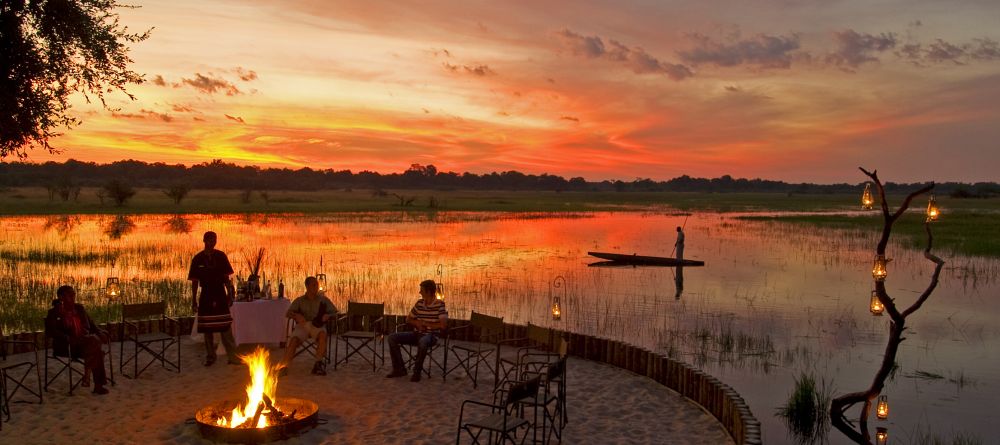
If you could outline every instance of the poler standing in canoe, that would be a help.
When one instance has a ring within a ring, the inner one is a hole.
[[[678,261],[683,260],[684,247],[685,237],[682,227],[678,226],[676,230],[677,230],[677,238],[675,244],[676,254],[676,258]]]
[[[203,235],[204,250],[195,255],[192,260],[188,278],[192,283],[192,308],[197,314],[198,332],[204,334],[204,341],[206,352],[205,366],[211,366],[216,360],[216,352],[213,333],[219,333],[230,364],[239,364],[240,362],[236,356],[236,347],[231,327],[232,323],[230,307],[236,292],[230,277],[234,271],[226,254],[214,248],[217,241],[216,232],[208,231]],[[198,299],[199,284],[201,288],[201,299]]]

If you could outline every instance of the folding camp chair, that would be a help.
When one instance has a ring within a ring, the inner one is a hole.
[[[337,330],[338,334],[334,346],[334,370],[340,363],[346,363],[351,356],[357,355],[372,365],[373,373],[384,364],[385,356],[384,334],[385,332],[384,303],[365,303],[349,302],[347,313],[337,318]],[[339,351],[341,342],[344,343],[345,356],[340,357]],[[364,352],[370,352],[370,357],[365,356]]]
[[[436,367],[441,371],[442,379],[446,378],[448,341],[447,328],[436,335],[438,341],[427,350],[426,362],[422,369],[422,373],[431,378],[431,368]],[[414,349],[419,346],[407,344],[399,344],[403,356],[407,367],[411,368],[416,359],[417,351]],[[395,327],[394,332],[406,332],[412,330],[412,326],[406,323],[402,323]],[[443,346],[445,353],[441,360],[434,356],[434,351]]]
[[[43,403],[42,379],[36,343],[30,341],[8,340],[0,329],[0,357],[4,362],[0,367],[0,414],[9,421],[10,417],[10,406],[19,390],[23,390],[32,396],[37,398],[39,403]],[[7,350],[9,346],[20,345],[32,353],[27,357],[20,356],[8,363]],[[35,373],[35,386],[26,381],[33,369]]]
[[[81,384],[84,373],[84,362],[72,345],[67,345],[67,355],[57,354],[55,349],[52,346],[53,339],[47,331],[46,335],[44,376],[44,388],[47,392],[50,386],[64,373],[68,374],[69,384],[69,395],[73,395],[74,390]],[[107,358],[108,381],[113,387],[115,384],[112,357],[110,351],[110,342],[104,342],[103,345],[108,345]],[[49,376],[49,362],[53,362],[54,366],[58,365],[58,372],[53,373],[51,379]],[[74,375],[80,376],[80,380],[74,381]]]
[[[538,418],[541,414],[541,440],[543,444],[548,443],[553,435],[561,442],[563,429],[567,420],[565,411],[566,393],[565,382],[567,358],[562,357],[552,361],[527,362],[523,365],[535,365],[522,367],[524,371],[519,380],[504,382],[509,386],[533,379],[539,379],[542,392],[537,398],[523,398],[515,402],[522,408],[532,408],[533,414],[533,422],[532,443],[539,441]],[[500,388],[494,393],[496,398],[502,398],[503,394],[508,390]]]
[[[451,329],[451,334],[467,329],[471,330],[475,341],[473,345],[452,343],[449,349],[459,362],[448,368],[446,375],[459,368],[461,368],[473,383],[475,389],[477,387],[478,373],[480,364],[483,364],[494,377],[494,388],[501,381],[499,376],[500,364],[500,350],[502,344],[516,342],[522,339],[503,339],[504,324],[502,318],[482,314],[472,311],[469,323]]]
[[[489,404],[472,400],[467,400],[462,403],[455,444],[460,445],[463,430],[471,437],[474,444],[480,444],[480,437],[484,432],[489,434],[488,443],[504,444],[509,443],[515,444],[524,442],[528,435],[527,431],[532,425],[529,421],[518,415],[524,412],[519,409],[521,401],[537,399],[540,383],[540,378],[536,377],[530,380],[512,385],[503,398],[500,403]],[[467,405],[490,409],[490,413],[470,420],[465,420],[464,416]],[[517,430],[525,428],[524,434],[518,443],[517,439]]]
[[[121,374],[127,378],[135,378],[158,360],[163,368],[180,372],[180,349],[181,325],[177,319],[166,316],[166,305],[163,301],[158,303],[126,304],[122,306],[122,317],[119,331],[120,345],[120,360],[119,369]],[[141,334],[138,322],[147,320],[157,321],[159,331]],[[143,351],[151,356],[147,363],[140,368],[140,355]],[[168,349],[173,346],[176,350],[176,359],[168,358]],[[133,363],[133,374],[129,376],[124,369],[128,363]],[[125,344],[132,344],[132,349],[126,356]]]
[[[334,338],[336,322],[336,314],[331,314],[331,318],[326,322],[325,327],[327,338],[326,351],[324,351],[325,362],[330,364],[330,351],[333,347],[332,343],[336,340]],[[293,356],[293,359],[303,353],[308,353],[314,356],[317,346],[317,340],[309,337],[298,346]],[[289,318],[286,327],[286,345],[288,344],[296,326],[295,321]]]

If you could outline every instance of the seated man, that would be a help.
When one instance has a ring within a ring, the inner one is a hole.
[[[53,302],[53,308],[49,310],[46,319],[46,329],[47,335],[53,337],[53,348],[56,355],[68,357],[70,347],[73,353],[73,358],[83,358],[85,366],[85,377],[81,384],[88,385],[89,373],[94,375],[94,386],[93,393],[100,395],[109,393],[105,387],[107,380],[104,365],[104,352],[100,346],[108,340],[108,334],[97,326],[89,316],[83,306],[75,303],[76,293],[72,286],[65,285],[58,288],[57,293],[58,299]]]
[[[410,381],[416,382],[420,381],[422,368],[428,349],[437,343],[437,336],[447,325],[447,313],[444,301],[436,298],[436,283],[432,280],[426,280],[420,283],[420,298],[407,316],[406,322],[413,327],[413,331],[393,333],[388,338],[393,369],[386,377],[391,378],[405,376],[407,372],[401,356],[400,344],[417,345],[418,350]]]
[[[333,304],[326,296],[319,293],[319,283],[316,277],[310,276],[305,279],[306,293],[293,301],[285,315],[296,322],[295,328],[289,339],[285,354],[279,365],[281,375],[285,375],[287,367],[294,356],[296,350],[304,341],[311,338],[316,339],[315,363],[312,370],[313,375],[326,375],[326,367],[327,333],[325,328],[327,321],[336,316],[337,310]]]

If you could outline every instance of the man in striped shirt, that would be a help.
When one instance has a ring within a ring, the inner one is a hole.
[[[437,335],[447,326],[447,312],[444,301],[436,298],[437,284],[432,280],[426,280],[420,283],[420,291],[421,299],[417,301],[407,317],[406,322],[413,327],[412,331],[392,333],[388,338],[393,369],[386,377],[391,378],[401,377],[407,375],[407,371],[401,355],[400,344],[416,345],[418,349],[412,373],[411,381],[416,382],[420,381],[422,368],[427,352],[437,341]]]

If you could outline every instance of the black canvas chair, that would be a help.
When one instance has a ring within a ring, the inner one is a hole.
[[[557,339],[554,330],[528,323],[526,330],[526,337],[519,339],[510,339],[508,342],[521,344],[514,355],[501,356],[499,360],[498,372],[499,378],[496,388],[502,386],[505,381],[514,380],[521,380],[520,375],[528,371],[538,374],[546,363],[557,360],[560,356],[559,352],[561,339]],[[526,365],[534,369],[525,369]]]
[[[0,357],[4,361],[0,366],[0,415],[0,421],[10,419],[10,407],[19,391],[25,391],[32,398],[37,398],[39,403],[43,403],[42,378],[37,347],[34,342],[7,339],[0,329]],[[8,362],[7,347],[21,346],[31,352],[30,356],[20,356],[16,359]],[[33,386],[28,380],[33,370],[35,375],[35,382]]]
[[[462,343],[451,342],[449,349],[458,361],[455,365],[448,368],[446,375],[461,368],[477,388],[479,368],[481,364],[493,375],[495,388],[501,381],[499,377],[501,345],[521,341],[521,339],[504,339],[504,326],[502,318],[481,314],[473,311],[468,323],[451,329],[451,334],[465,330],[470,330],[474,343],[470,345]]]
[[[523,372],[520,381],[512,381],[506,382],[507,387],[532,379],[539,379],[541,392],[536,398],[523,398],[515,402],[523,409],[532,408],[533,420],[532,442],[536,443],[540,440],[543,444],[550,443],[553,436],[561,442],[563,429],[567,420],[565,408],[566,396],[566,377],[567,357],[562,357],[550,362],[546,356],[544,361],[524,363]],[[495,398],[502,398],[507,390],[500,387],[495,393]]]
[[[182,330],[180,323],[177,319],[166,316],[166,305],[163,301],[154,303],[126,304],[122,306],[122,317],[119,332],[120,343],[119,368],[121,374],[127,378],[136,378],[150,366],[158,361],[163,368],[181,372],[180,363],[181,356],[180,339]],[[139,323],[149,320],[157,323],[159,331],[141,334]],[[149,354],[149,360],[140,368],[141,357],[144,353]],[[133,372],[131,376],[124,371],[129,362],[133,365]],[[176,351],[176,358],[167,352],[172,346]],[[126,344],[132,345],[131,351],[126,351]]]
[[[463,431],[471,438],[473,444],[489,443],[494,444],[523,444],[532,425],[529,421],[522,417],[523,411],[520,406],[523,401],[537,399],[540,383],[540,378],[536,377],[527,381],[514,384],[505,392],[500,402],[491,404],[472,400],[467,400],[462,403],[456,436],[456,445],[460,445]],[[490,411],[466,421],[465,417],[467,406],[480,408],[476,411],[485,411],[481,408],[488,408]],[[525,429],[519,442],[517,439],[517,431]],[[486,442],[481,441],[481,437],[484,433],[488,434]]]
[[[346,363],[351,356],[357,355],[372,365],[373,373],[384,364],[385,356],[384,336],[385,332],[384,303],[365,303],[349,302],[347,312],[336,320],[337,334],[334,346],[334,369],[342,363]],[[344,349],[344,355],[341,359],[339,351],[342,342]],[[371,353],[366,357],[365,352]]]
[[[324,351],[325,363],[331,363],[330,352],[333,349],[334,335],[336,331],[336,314],[331,314],[331,318],[326,323],[325,328],[327,335],[327,340],[326,351]],[[314,356],[317,346],[317,341],[312,338],[308,338],[298,346],[293,356],[293,359],[304,353],[308,353]],[[296,325],[294,320],[288,319],[286,326],[286,339],[285,346],[289,342]]]
[[[85,367],[83,360],[79,352],[71,345],[66,344],[66,351],[53,347],[53,334],[46,329],[45,333],[44,386],[45,391],[49,391],[50,387],[63,373],[67,374],[69,382],[69,395],[72,395],[75,390],[81,383]],[[115,385],[112,356],[110,346],[110,341],[102,343],[108,347],[106,352],[107,362],[108,382],[113,386]],[[56,370],[50,378],[50,362]],[[74,382],[74,376],[79,376],[79,379]]]
[[[431,370],[436,367],[441,373],[443,379],[446,377],[448,341],[447,329],[441,331],[441,333],[437,334],[438,339],[436,343],[428,349],[424,365],[421,372],[429,378],[432,376]],[[401,352],[408,368],[411,368],[416,358],[416,345],[400,344]],[[394,332],[405,332],[413,330],[412,326],[406,323],[402,323],[395,327]],[[445,352],[440,360],[433,353],[442,347]]]

